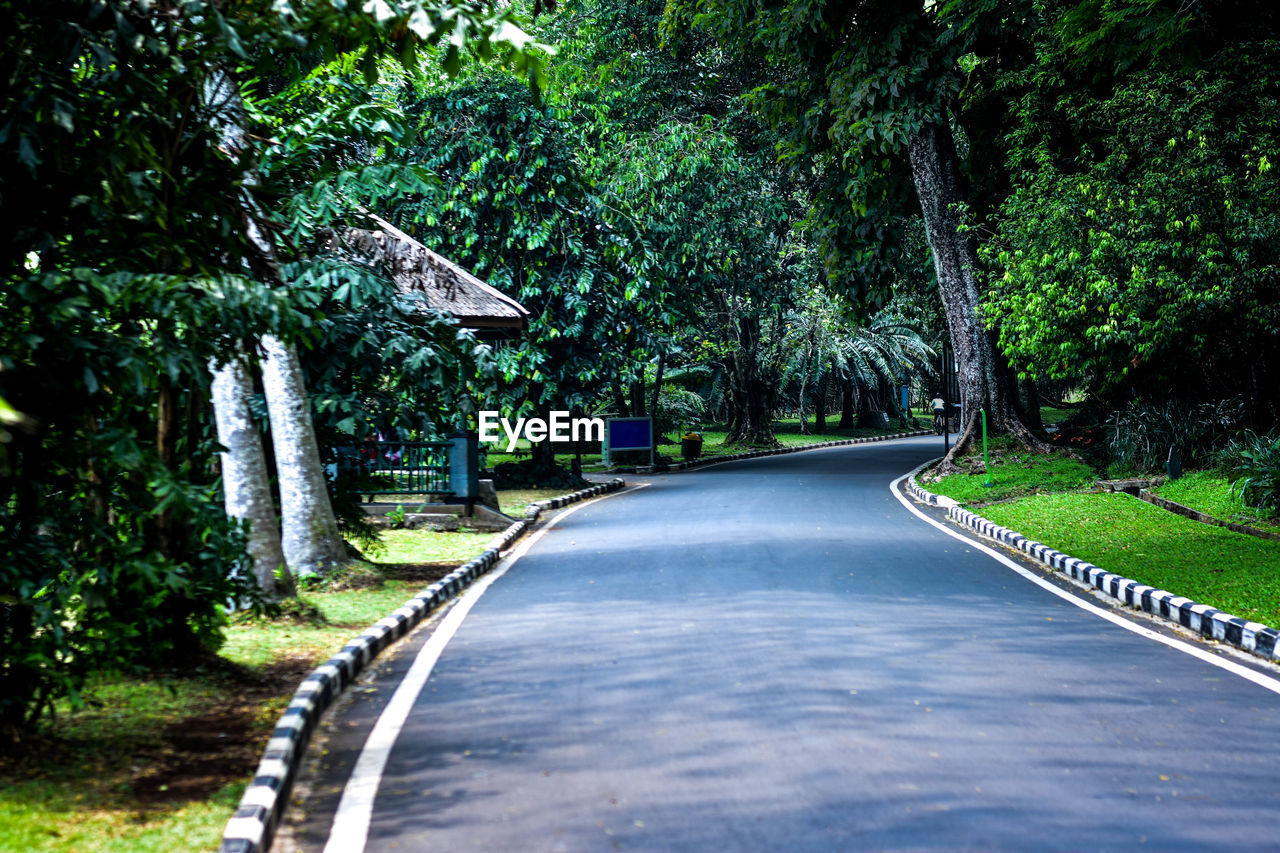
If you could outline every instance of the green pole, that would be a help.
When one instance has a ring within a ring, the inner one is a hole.
[[[985,408],[981,410],[982,420],[983,438],[984,466],[985,464],[987,475],[987,481],[982,484],[986,487],[992,487],[994,486],[988,452],[987,420]]]

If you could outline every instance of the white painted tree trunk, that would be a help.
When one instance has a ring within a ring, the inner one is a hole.
[[[295,349],[272,336],[264,336],[260,342],[266,357],[262,365],[281,500],[282,550],[294,575],[326,572],[344,563],[348,555],[332,509],[312,423],[302,370]],[[205,102],[210,108],[210,123],[222,132],[222,148],[237,159],[251,148],[245,129],[245,109],[232,73],[224,70],[214,74],[206,87]],[[245,233],[254,250],[247,259],[249,267],[264,280],[280,285],[280,273],[274,242],[258,223],[260,213],[248,188],[257,184],[259,176],[251,165],[245,169],[241,194]]]
[[[290,567],[296,575],[325,574],[347,561],[347,551],[332,509],[309,408],[301,366],[295,348],[272,336],[264,336],[261,341],[266,357],[262,363],[263,380],[271,423],[281,501],[283,551]]]
[[[270,488],[270,483],[259,429],[253,419],[248,403],[252,390],[252,382],[243,361],[235,358],[218,369],[213,366],[212,396],[218,439],[227,450],[220,454],[226,511],[231,517],[250,522],[248,549],[254,575],[266,599],[274,601],[297,594],[283,554]]]

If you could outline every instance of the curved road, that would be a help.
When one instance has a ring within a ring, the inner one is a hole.
[[[889,482],[937,452],[937,439],[911,439],[725,464],[694,473],[656,478],[647,488],[587,504],[560,521],[478,599],[418,696],[378,783],[366,851],[811,851],[913,849],[1280,849],[1280,695],[1083,611],[913,516],[890,493]],[[295,849],[323,849],[347,767],[416,651],[415,645],[329,723],[331,756],[305,777],[308,810],[284,839]]]

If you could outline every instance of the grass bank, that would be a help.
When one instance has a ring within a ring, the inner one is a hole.
[[[1176,480],[1168,481],[1155,488],[1153,492],[1159,496],[1199,511],[1216,518],[1265,529],[1280,529],[1280,519],[1270,515],[1260,515],[1259,511],[1242,503],[1239,499],[1239,492],[1232,492],[1233,479],[1225,472],[1214,470],[1192,472]]]
[[[1280,627],[1280,582],[1269,571],[1280,565],[1280,544],[1191,520],[1127,495],[1090,491],[1100,473],[1085,462],[1060,453],[1038,454],[1025,451],[1005,438],[993,445],[990,478],[996,485],[985,487],[989,475],[980,469],[981,453],[959,459],[960,466],[974,471],[921,482],[930,491],[957,499],[992,521],[1104,569],[1255,621]],[[1194,472],[1157,488],[1158,494],[1220,518],[1258,524],[1261,520],[1229,497],[1230,482],[1222,472]]]
[[[1060,453],[1040,454],[1024,450],[1011,439],[1002,437],[992,442],[989,447],[991,463],[989,472],[984,467],[981,452],[960,458],[959,465],[967,472],[950,475],[934,482],[927,479],[923,484],[929,491],[947,496],[966,504],[978,506],[986,503],[1031,495],[1082,490],[1092,485],[1097,479],[1096,471],[1085,462]]]
[[[1178,516],[1129,495],[1104,493],[1069,493],[1027,497],[1017,501],[985,507],[980,512],[984,517],[1102,568],[1240,616],[1274,626],[1280,625],[1280,585],[1260,570],[1280,566],[1280,543],[1240,534]]]
[[[377,562],[351,576],[357,588],[303,592],[301,600],[317,608],[323,620],[232,620],[223,649],[202,666],[171,673],[103,673],[93,679],[87,691],[93,705],[76,713],[65,709],[16,748],[0,753],[0,850],[58,853],[139,853],[217,849],[223,829],[259,759],[269,733],[300,680],[346,642],[457,565],[481,553],[494,533],[395,530],[383,532],[386,548]]]

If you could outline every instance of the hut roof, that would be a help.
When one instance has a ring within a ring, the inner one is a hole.
[[[387,263],[391,270],[395,286],[403,293],[421,295],[428,306],[454,316],[462,327],[474,329],[526,329],[530,312],[515,300],[489,285],[461,267],[429,249],[413,238],[377,216],[368,214],[376,230],[349,228],[343,230],[343,241],[349,248]]]

